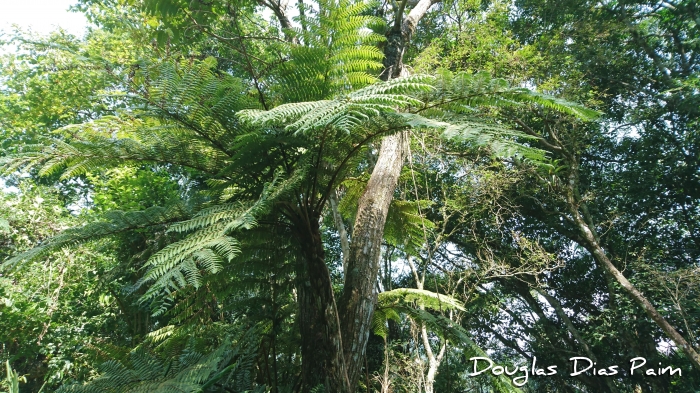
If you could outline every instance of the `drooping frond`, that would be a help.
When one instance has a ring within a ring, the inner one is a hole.
[[[437,72],[434,82],[435,89],[423,99],[429,103],[423,110],[429,112],[432,108],[442,111],[448,110],[454,113],[472,113],[480,107],[488,106],[499,107],[505,107],[517,105],[534,104],[574,116],[585,121],[590,121],[595,119],[601,114],[582,105],[520,87],[512,87],[505,79],[492,77],[489,73],[484,71],[475,73],[460,72],[454,73],[448,70],[442,69]]]
[[[166,62],[146,69],[140,77],[153,80],[145,86],[141,95],[118,95],[119,100],[126,98],[137,102],[130,112],[117,117],[109,116],[83,124],[66,126],[56,132],[62,135],[71,135],[68,139],[50,139],[43,145],[22,146],[22,151],[7,154],[0,159],[0,172],[11,173],[20,169],[40,168],[40,175],[48,175],[60,172],[64,179],[129,163],[149,163],[189,168],[213,175],[224,167],[238,136],[238,122],[234,113],[240,109],[256,107],[245,95],[246,88],[239,79],[215,73],[216,60],[209,58],[199,62],[188,63]]]
[[[209,279],[206,278],[222,270],[225,265],[230,270],[234,264],[240,264],[252,256],[248,255],[232,263],[241,251],[239,236],[245,238],[245,232],[254,228],[257,224],[257,218],[263,217],[270,212],[274,203],[286,197],[288,193],[293,192],[304,177],[304,169],[302,165],[284,181],[273,181],[265,187],[258,200],[251,204],[235,203],[216,205],[202,210],[190,219],[172,225],[171,232],[191,232],[182,239],[165,247],[153,255],[146,263],[146,272],[133,289],[149,284],[148,289],[140,298],[141,303],[149,303],[157,316],[168,311],[174,305],[176,314],[180,314],[179,319],[187,318],[193,306],[204,299],[205,294],[199,292],[199,288]],[[189,300],[181,300],[189,296]]]
[[[175,136],[177,131],[171,127],[165,127],[162,134],[152,133],[146,141],[133,138],[112,138],[94,134],[83,133],[81,139],[68,143],[56,139],[48,140],[46,144],[37,149],[9,155],[0,164],[3,172],[10,173],[19,169],[27,170],[39,166],[39,174],[43,176],[61,172],[61,178],[66,179],[129,163],[140,164],[144,163],[167,164],[191,168],[207,173],[216,174],[225,163],[223,153],[196,139],[187,140]],[[131,124],[121,119],[102,120],[123,131]],[[84,126],[90,127],[94,125],[89,123]],[[132,123],[142,123],[136,119]],[[169,130],[173,134],[165,134]]]
[[[254,124],[283,126],[287,129],[302,134],[329,127],[335,127],[349,134],[354,128],[374,117],[398,112],[412,106],[418,106],[423,103],[414,96],[432,89],[431,85],[427,82],[432,78],[425,76],[412,76],[384,82],[379,82],[331,100],[293,103],[281,105],[268,111],[255,111],[245,110],[238,113],[241,118]]]
[[[420,214],[420,208],[427,208],[431,202],[426,200],[416,201],[409,201],[393,200],[390,206],[385,225],[384,238],[388,244],[395,246],[402,246],[407,252],[412,254],[421,249],[426,240],[427,232],[435,228],[435,224]]]
[[[247,109],[257,106],[246,94],[247,88],[241,80],[227,75],[215,72],[216,60],[210,57],[200,62],[189,63],[185,62],[163,62],[149,69],[144,76],[154,80],[148,85],[144,96],[133,97],[142,103],[141,109],[147,114],[174,121],[220,148],[225,148],[236,127],[235,111]]]
[[[464,121],[456,124],[452,124],[445,128],[443,135],[446,139],[461,142],[465,142],[471,144],[476,147],[488,147],[494,156],[500,158],[519,156],[533,162],[543,162],[546,152],[540,149],[525,145],[521,142],[535,140],[536,138],[522,132],[517,131],[513,129],[485,122],[476,122]]]
[[[257,227],[236,234],[241,251],[231,263],[223,262],[224,274],[202,276],[202,285],[198,288],[188,286],[178,290],[177,297],[153,299],[164,302],[152,304],[152,309],[156,309],[156,314],[169,316],[171,321],[181,325],[198,324],[202,321],[207,321],[221,312],[225,312],[233,317],[240,315],[250,322],[249,310],[254,309],[256,315],[266,318],[277,318],[284,314],[293,314],[295,310],[275,311],[270,299],[261,288],[269,288],[271,281],[276,282],[275,286],[290,291],[295,281],[287,279],[293,276],[298,248],[292,234],[285,227]],[[228,299],[222,303],[220,299]]]
[[[90,223],[80,227],[68,229],[42,243],[38,246],[11,258],[1,265],[5,268],[10,268],[21,262],[33,260],[49,252],[65,246],[70,246],[105,237],[137,229],[161,226],[186,219],[191,213],[185,204],[176,204],[168,207],[152,207],[142,211],[131,212],[113,211],[106,213],[103,220]]]
[[[231,261],[239,251],[237,240],[230,236],[232,232],[242,229],[250,229],[256,225],[256,216],[268,208],[279,189],[274,182],[263,192],[260,199],[247,208],[243,208],[241,203],[215,206],[201,211],[190,220],[180,222],[174,225],[172,230],[177,232],[194,231],[183,239],[167,246],[152,256],[147,263],[148,270],[134,288],[137,288],[146,283],[152,283],[148,291],[142,297],[141,301],[147,301],[164,292],[170,293],[190,285],[197,289],[201,283],[200,268],[210,275],[219,272],[223,261]]]
[[[410,316],[418,318],[417,320],[422,321],[421,316],[428,319],[424,322],[430,323],[435,318],[432,314],[428,313],[424,315],[420,313],[425,308],[436,311],[464,310],[463,303],[452,297],[446,295],[442,295],[431,291],[408,288],[400,288],[384,292],[378,294],[378,305],[373,317],[372,325],[374,333],[385,338],[387,333],[386,323],[390,320],[400,321],[400,314],[407,314]]]
[[[451,141],[466,144],[475,147],[487,147],[495,157],[501,158],[517,156],[536,163],[542,163],[545,158],[546,151],[523,144],[524,141],[530,141],[538,139],[526,133],[502,126],[487,118],[477,122],[469,116],[459,117],[453,117],[448,121],[442,121],[424,117],[417,114],[400,114],[411,126],[418,129],[423,128],[442,129],[444,138]]]
[[[556,97],[539,93],[525,88],[515,88],[505,96],[509,99],[524,104],[536,104],[549,109],[568,114],[584,121],[593,121],[600,117],[601,113],[595,110],[586,107],[580,104],[569,101]]]

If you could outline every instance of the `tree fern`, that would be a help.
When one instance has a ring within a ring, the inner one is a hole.
[[[474,75],[441,73],[438,77],[414,76],[376,83],[328,100],[285,104],[268,111],[242,110],[241,85],[236,79],[215,75],[213,60],[207,59],[201,63],[185,64],[172,62],[153,67],[152,81],[137,101],[142,104],[128,116],[109,118],[68,128],[76,136],[69,143],[58,139],[49,147],[29,147],[27,151],[4,157],[3,164],[7,172],[39,165],[41,174],[51,174],[61,170],[64,177],[71,177],[126,162],[154,162],[192,168],[207,174],[211,185],[209,197],[217,196],[222,204],[215,203],[193,216],[191,208],[180,205],[129,213],[115,212],[107,214],[104,220],[67,231],[32,250],[9,260],[8,265],[39,256],[51,249],[125,231],[154,225],[173,224],[171,231],[187,234],[184,238],[163,248],[149,259],[146,272],[137,285],[151,284],[143,299],[149,301],[158,296],[168,297],[188,286],[199,289],[203,275],[216,273],[240,251],[233,232],[254,226],[257,218],[271,211],[273,204],[288,197],[292,198],[312,172],[318,181],[320,168],[312,169],[315,151],[314,141],[307,134],[334,128],[351,138],[338,138],[338,147],[325,147],[340,152],[358,142],[366,143],[371,132],[412,127],[444,128],[446,136],[489,146],[502,156],[524,151],[525,157],[540,158],[539,151],[517,144],[518,140],[528,136],[501,126],[472,121],[459,109],[477,105],[514,105],[525,101],[560,108],[571,107],[572,113],[587,114],[575,105],[518,89],[511,89],[501,80],[492,79],[485,74]],[[296,158],[295,167],[282,176],[269,161],[261,161],[259,157],[279,148],[280,144],[291,145],[292,149],[280,154],[280,159]],[[239,113],[250,125],[263,128],[256,131],[238,123],[233,113]],[[266,188],[259,177],[263,172],[271,182]],[[325,181],[335,181],[339,169]],[[351,20],[348,26],[357,27],[358,20]],[[275,182],[274,176],[283,177],[285,181]],[[386,123],[386,118],[393,119],[393,126]]]
[[[235,359],[228,343],[206,352],[182,346],[183,332],[197,323],[210,323],[214,315],[244,303],[249,309],[278,301],[264,294],[264,286],[283,288],[290,299],[295,279],[305,272],[299,239],[320,239],[316,231],[325,200],[350,170],[360,169],[358,155],[376,137],[401,130],[426,127],[444,129],[447,137],[490,148],[506,156],[528,149],[517,144],[527,137],[481,114],[485,108],[537,104],[585,117],[585,109],[520,89],[514,89],[486,74],[447,74],[407,77],[376,83],[372,71],[380,68],[381,52],[371,45],[382,38],[363,29],[378,20],[363,14],[370,4],[323,0],[318,12],[306,15],[307,28],[296,31],[302,45],[288,46],[289,59],[280,66],[279,74],[266,80],[281,87],[270,102],[281,104],[265,112],[258,109],[266,104],[251,101],[247,83],[218,71],[212,57],[201,61],[166,61],[155,65],[147,64],[134,75],[130,93],[117,95],[130,108],[112,117],[62,129],[46,146],[30,146],[1,160],[4,172],[35,168],[43,175],[59,174],[69,178],[115,166],[147,163],[170,166],[196,177],[200,188],[196,203],[183,203],[136,212],[110,212],[99,221],[67,231],[32,250],[9,260],[8,265],[40,256],[49,250],[131,230],[154,226],[168,226],[175,240],[150,256],[133,291],[147,287],[141,299],[158,316],[180,326],[151,337],[167,354],[140,348],[132,352],[128,362],[107,362],[100,378],[87,385],[66,387],[64,391],[104,391],[135,392],[199,391],[208,389],[235,371],[251,358]],[[375,327],[380,334],[387,320],[406,314],[451,340],[473,344],[465,333],[443,317],[424,310],[461,309],[462,304],[441,295],[400,289],[380,296]],[[413,206],[397,203],[391,221],[412,229],[405,239],[394,239],[417,247],[418,231],[429,224],[413,213]],[[289,316],[295,314],[289,298],[284,309],[269,307],[257,314],[278,313]]]

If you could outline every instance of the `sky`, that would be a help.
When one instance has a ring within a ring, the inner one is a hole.
[[[24,29],[30,29],[34,32],[44,34],[54,30],[59,26],[72,34],[79,36],[83,34],[87,25],[87,20],[82,14],[78,13],[69,12],[68,8],[78,0],[0,0],[0,30],[7,32],[11,31],[13,23]]]

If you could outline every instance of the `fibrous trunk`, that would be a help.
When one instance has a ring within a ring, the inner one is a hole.
[[[350,393],[350,389],[342,354],[342,342],[339,325],[338,312],[333,292],[331,278],[325,262],[325,256],[319,228],[318,219],[312,218],[304,223],[308,226],[299,232],[303,255],[297,266],[297,300],[299,308],[299,327],[301,332],[302,378],[302,391],[306,392],[321,385],[328,392]]]

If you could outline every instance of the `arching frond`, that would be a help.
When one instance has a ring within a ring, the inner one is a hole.
[[[239,116],[250,123],[282,126],[301,134],[329,127],[336,127],[349,134],[357,126],[373,117],[397,112],[410,106],[418,106],[423,103],[413,96],[432,89],[431,85],[426,82],[431,78],[424,76],[411,77],[399,78],[386,82],[379,82],[348,94],[340,96],[333,100],[326,100],[285,104],[268,111],[254,111],[246,110],[239,112]]]
[[[492,77],[488,72],[479,72],[475,73],[459,72],[455,73],[441,68],[437,73],[433,83],[435,88],[424,100],[429,103],[428,107],[439,109],[443,111],[447,110],[457,113],[472,113],[480,106],[504,107],[527,104],[535,104],[574,116],[584,121],[590,121],[599,117],[600,113],[594,110],[587,108],[582,105],[551,96],[546,95],[521,87],[511,87],[505,79]]]
[[[42,243],[38,246],[9,259],[1,265],[5,268],[10,268],[19,263],[35,259],[49,252],[65,246],[71,246],[136,229],[162,226],[188,218],[191,214],[189,208],[181,203],[165,207],[152,207],[142,211],[131,212],[113,211],[106,213],[102,221],[93,222],[80,227],[68,229]]]
[[[227,164],[225,160],[236,142],[238,123],[234,113],[240,109],[256,107],[245,95],[246,88],[240,80],[224,75],[215,74],[214,69],[216,62],[210,58],[203,61],[190,63],[164,62],[146,69],[141,77],[153,79],[141,96],[131,95],[125,96],[139,104],[127,114],[108,116],[83,124],[67,126],[56,132],[62,135],[72,135],[68,140],[58,138],[47,140],[45,144],[22,146],[21,151],[5,155],[0,160],[0,173],[11,173],[17,170],[38,167],[42,176],[60,173],[64,179],[128,163],[150,163],[190,168],[214,175]]]
[[[584,121],[593,121],[600,117],[601,113],[595,110],[586,107],[580,104],[572,102],[559,98],[539,93],[528,89],[521,88],[517,88],[505,95],[509,99],[521,103],[528,103],[540,105],[546,108],[568,114]]]
[[[378,303],[380,307],[390,307],[401,304],[412,304],[432,310],[441,311],[455,310],[464,311],[464,304],[451,296],[439,294],[431,291],[411,288],[400,288],[378,294]]]

